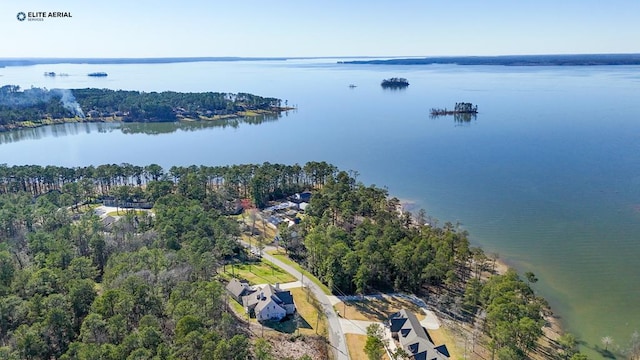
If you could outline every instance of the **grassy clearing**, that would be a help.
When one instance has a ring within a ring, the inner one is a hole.
[[[309,279],[319,286],[325,294],[330,295],[332,294],[329,288],[325,285],[311,273],[304,269],[298,264],[292,260],[287,257],[284,252],[280,250],[270,251],[268,253],[273,256],[277,259],[290,266],[303,273],[306,279]]]
[[[238,278],[246,279],[251,285],[268,283],[271,284],[292,282],[297,280],[294,277],[272,263],[263,259],[262,261],[253,263],[236,264],[232,266],[227,264],[226,268],[225,277],[230,277],[234,276]]]
[[[347,346],[349,350],[349,353],[351,360],[368,360],[368,357],[364,351],[364,347],[366,343],[367,335],[351,334],[347,333],[349,334],[345,334]]]
[[[364,347],[366,343],[367,335],[351,334],[345,334],[351,360],[368,360],[368,357],[364,351]],[[389,360],[389,356],[385,353],[381,359]]]
[[[77,209],[78,212],[82,212],[83,213],[88,211],[92,211],[101,206],[103,205],[98,203],[93,204],[94,203],[90,204],[79,205]]]
[[[109,216],[124,216],[125,214],[130,212],[134,212],[135,215],[143,215],[147,212],[143,210],[142,210],[120,209],[118,212],[118,210],[109,212],[106,214]]]
[[[385,296],[381,299],[341,302],[333,306],[344,318],[352,320],[377,321],[382,322],[388,320],[390,315],[402,309],[406,309],[415,313],[419,321],[423,320],[426,316],[420,308],[409,300],[394,297]]]
[[[248,317],[243,306],[230,296],[228,296],[228,303],[236,314],[241,317],[245,319],[249,318]]]
[[[438,346],[442,344],[446,344],[448,350],[451,356],[449,357],[452,359],[463,359],[464,350],[459,347],[453,334],[449,332],[446,328],[442,327],[437,330],[427,330],[432,339],[435,345]]]
[[[327,321],[316,298],[311,293],[307,293],[307,289],[299,288],[289,289],[293,296],[297,311],[297,317],[291,316],[287,320],[279,322],[264,322],[265,327],[281,333],[294,334],[307,335],[314,336],[318,335],[326,337],[328,330]],[[257,322],[254,318],[250,320]]]
[[[294,288],[290,290],[293,296],[300,319],[300,333],[306,335],[319,335],[326,336],[328,332],[327,320],[322,311],[319,303],[313,294],[302,288]]]

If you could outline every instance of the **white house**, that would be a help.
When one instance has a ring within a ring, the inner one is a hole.
[[[242,298],[243,305],[247,313],[251,316],[255,316],[259,321],[274,320],[278,321],[282,319],[287,315],[295,313],[296,309],[291,292],[287,290],[281,290],[277,283],[275,287],[268,284],[253,293]]]

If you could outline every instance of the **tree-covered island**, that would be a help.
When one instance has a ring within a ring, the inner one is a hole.
[[[269,114],[277,114],[292,108],[282,105],[282,100],[245,93],[234,94],[214,92],[192,93],[183,93],[170,91],[160,92],[147,92],[103,89],[49,89],[32,88],[23,90],[13,84],[0,87],[0,131],[60,123],[85,121],[100,122],[108,121],[145,122],[206,121]]]
[[[278,246],[284,248],[290,259],[309,271],[336,294],[364,294],[399,291],[416,294],[451,321],[471,324],[474,344],[481,344],[498,359],[524,359],[539,351],[555,359],[566,358],[562,345],[540,348],[546,302],[531,289],[535,276],[528,273],[524,280],[511,270],[501,275],[494,272],[495,261],[469,244],[468,234],[449,222],[441,226],[422,211],[416,214],[401,211],[399,199],[389,197],[387,190],[359,183],[346,172],[324,162],[310,162],[301,166],[280,164],[173,167],[166,170],[157,165],[112,164],[71,168],[52,166],[0,166],[0,359],[271,359],[278,343],[270,337],[262,338],[224,295],[224,285],[236,266],[256,261],[240,240],[248,237],[263,246],[274,240],[255,228],[268,227],[263,207],[284,202],[307,190],[308,205],[290,226],[283,223],[277,226]],[[122,206],[152,208],[148,210],[121,210],[100,216],[94,210],[103,201]],[[296,343],[300,337],[284,337],[282,341]],[[310,355],[300,355],[286,359],[310,359]],[[244,209],[250,217],[235,214]]]
[[[409,82],[406,78],[402,78],[394,77],[393,78],[385,79],[381,82],[381,86],[384,88],[405,88],[409,86]]]
[[[453,110],[445,108],[444,109],[440,108],[432,108],[430,112],[432,116],[442,116],[446,115],[465,114],[477,114],[478,110],[478,106],[471,103],[465,102],[461,102],[459,103],[455,103]]]

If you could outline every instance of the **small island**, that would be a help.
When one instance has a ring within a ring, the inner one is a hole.
[[[453,110],[434,108],[431,109],[431,115],[434,116],[455,115],[458,114],[477,114],[478,110],[477,104],[475,106],[471,103],[462,102],[460,103],[456,103]]]
[[[446,108],[442,109],[436,108],[431,108],[431,118],[435,118],[443,116],[453,115],[455,123],[460,124],[467,124],[476,119],[478,109],[477,105],[473,105],[472,103],[460,102],[461,103],[456,103],[453,110],[450,110]]]
[[[89,73],[88,76],[95,77],[105,77],[109,75],[105,72],[92,72],[94,73]]]
[[[394,78],[385,79],[381,82],[381,86],[384,88],[405,88],[409,86],[409,83],[406,78],[402,78],[392,77]]]
[[[44,72],[44,76],[49,77],[64,76],[68,76],[68,74],[66,73],[62,73],[48,72]]]

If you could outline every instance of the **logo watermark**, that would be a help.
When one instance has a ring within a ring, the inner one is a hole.
[[[60,19],[63,18],[71,18],[73,17],[71,12],[53,11],[49,11],[25,12],[20,11],[16,17],[18,21],[45,21],[45,19],[56,18]]]

